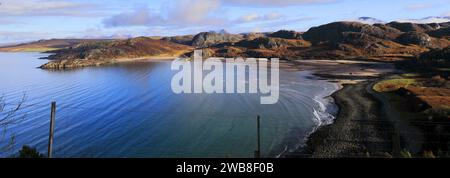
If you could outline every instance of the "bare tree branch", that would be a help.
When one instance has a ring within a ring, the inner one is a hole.
[[[6,103],[3,96],[0,97],[0,127],[2,127],[3,131],[0,137],[0,143],[4,140],[7,133],[7,130],[8,126],[19,123],[20,122],[24,119],[25,119],[26,115],[25,113],[19,113],[20,110],[23,109],[23,105],[26,99],[26,95],[24,94],[19,102],[9,109],[8,109],[7,105],[9,105],[10,104]],[[9,151],[14,150],[15,141],[15,137],[13,133],[12,132],[11,137],[11,138],[8,144],[7,144],[2,148],[0,148],[0,153]]]
[[[23,95],[23,96],[16,106],[12,108],[8,111],[6,111],[5,110],[7,104],[5,102],[3,99],[3,97],[0,97],[0,114],[4,112],[4,110],[6,113],[4,116],[0,117],[0,126],[5,128],[6,127],[12,124],[15,124],[19,122],[24,119],[26,115],[24,114],[22,115],[18,114],[18,111],[23,108],[22,107],[26,99],[26,95]]]

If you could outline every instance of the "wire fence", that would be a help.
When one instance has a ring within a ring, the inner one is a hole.
[[[399,130],[395,128],[395,123],[385,120],[367,120],[363,119],[359,120],[350,120],[365,127],[380,127],[385,128],[381,134],[390,136],[390,138],[383,140],[373,140],[373,133],[352,130],[352,131],[356,137],[345,138],[333,137],[323,139],[324,142],[330,142],[349,143],[361,145],[388,145],[392,147],[396,144],[402,144],[393,137],[409,136],[411,137],[430,136],[435,137],[438,139],[424,140],[408,140],[409,143],[424,144],[446,144],[450,137],[450,133],[446,132],[432,132],[425,130],[421,130],[421,132],[413,132],[405,130]],[[151,156],[160,157],[189,157],[189,154],[202,157],[201,153],[195,153],[182,148],[148,148],[147,151],[154,151],[160,153],[157,155],[148,154]],[[57,112],[63,110],[67,113],[77,113],[87,111],[105,112],[110,109],[107,107],[94,107],[78,106],[71,104],[63,103],[57,105]],[[180,115],[171,111],[156,111],[128,108],[122,108],[115,111],[123,114],[122,118],[131,118],[126,115],[135,114],[141,114],[167,116],[176,116]],[[48,110],[48,115],[50,115],[50,105],[39,102],[38,103],[22,104],[21,106],[25,111],[25,113],[41,112],[43,110]],[[436,121],[409,121],[412,125],[437,127],[450,126],[450,122]],[[205,152],[206,158],[209,155],[223,155],[221,157],[233,157],[232,150],[226,154],[222,151],[207,150]],[[289,151],[288,155],[295,157],[308,157],[315,156],[314,153],[307,153],[299,151]],[[221,117],[247,118],[252,117],[248,114],[226,113],[222,113]],[[360,153],[340,153],[339,157],[364,157],[368,156]],[[197,117],[215,117],[218,116],[204,111],[200,111],[193,114]],[[54,150],[59,157],[74,157],[70,154],[65,154],[60,147]],[[388,150],[384,149],[384,151],[391,154],[400,150]],[[114,157],[117,155],[99,154],[103,157]],[[14,106],[18,103],[3,103],[7,106]],[[62,117],[72,117],[70,115],[58,116],[57,114],[57,118]],[[92,148],[92,150],[98,150],[102,148],[101,146],[96,148]],[[297,116],[293,115],[293,117],[302,117],[299,115]],[[355,123],[346,123],[350,125]],[[256,118],[257,114],[255,114],[254,118]],[[405,140],[399,140],[402,142]],[[91,154],[97,156],[99,155]]]

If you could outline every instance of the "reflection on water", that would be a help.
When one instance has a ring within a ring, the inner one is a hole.
[[[9,128],[8,134],[15,134],[16,150],[22,145],[30,145],[45,153],[46,148],[51,100],[57,102],[54,148],[54,156],[59,157],[227,157],[252,157],[256,146],[256,115],[261,115],[262,153],[266,156],[274,156],[287,148],[294,148],[303,143],[305,138],[319,123],[316,116],[325,117],[319,102],[325,102],[323,98],[335,90],[335,85],[322,81],[312,79],[308,72],[280,70],[280,99],[276,105],[260,105],[260,96],[253,94],[201,94],[179,95],[173,94],[170,87],[171,77],[177,71],[170,71],[170,62],[150,62],[146,61],[65,71],[47,71],[35,68],[47,61],[38,59],[43,54],[29,53],[0,53],[0,92],[11,105],[18,101],[25,92],[27,96],[26,107],[20,111],[28,116],[24,121]],[[1,144],[5,145],[4,139]]]

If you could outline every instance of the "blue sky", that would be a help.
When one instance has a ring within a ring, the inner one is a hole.
[[[0,0],[0,44],[54,38],[99,38],[143,36],[161,36],[191,34],[205,31],[225,29],[231,33],[273,31],[281,29],[304,31],[311,27],[335,21],[351,20],[364,16],[373,17],[385,21],[390,21],[408,19],[418,19],[430,16],[450,16],[450,0],[133,0],[127,1],[117,0]]]

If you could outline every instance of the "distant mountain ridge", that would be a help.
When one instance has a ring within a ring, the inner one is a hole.
[[[41,67],[47,69],[61,69],[100,65],[152,57],[174,57],[184,56],[189,57],[194,49],[199,49],[203,50],[204,57],[231,57],[278,58],[288,60],[311,59],[396,60],[411,59],[431,50],[447,48],[450,44],[450,22],[440,23],[403,23],[399,22],[381,23],[378,19],[367,17],[361,17],[366,23],[347,21],[335,22],[311,28],[305,32],[298,32],[290,30],[281,30],[273,32],[231,34],[224,30],[218,31],[203,32],[193,35],[165,37],[141,37],[119,40],[94,40],[60,39],[46,40],[0,48],[0,50],[10,51],[36,48],[43,49],[50,49],[53,54],[49,56],[52,61]],[[367,24],[369,20],[372,24]]]
[[[431,23],[441,23],[450,22],[450,16],[431,16],[429,17],[428,17],[420,19],[411,19],[401,20],[397,20],[397,22],[408,23],[428,24]]]
[[[376,18],[370,17],[360,17],[355,20],[353,20],[351,21],[359,22],[372,25],[372,24],[376,24],[378,23],[383,24],[387,22],[384,21]]]
[[[111,40],[109,39],[51,39],[47,40],[40,40],[32,42],[7,45],[0,47],[0,52],[44,52],[48,51],[55,50],[72,46],[82,43],[87,42],[109,41]]]
[[[450,22],[450,16],[429,16],[431,17],[427,17],[419,19],[406,19],[396,20],[393,22],[408,23],[424,24],[437,23],[443,23]],[[348,20],[350,21],[359,22],[367,24],[372,24],[370,25],[377,24],[384,24],[388,22],[372,17],[359,17],[359,18],[352,20]]]

